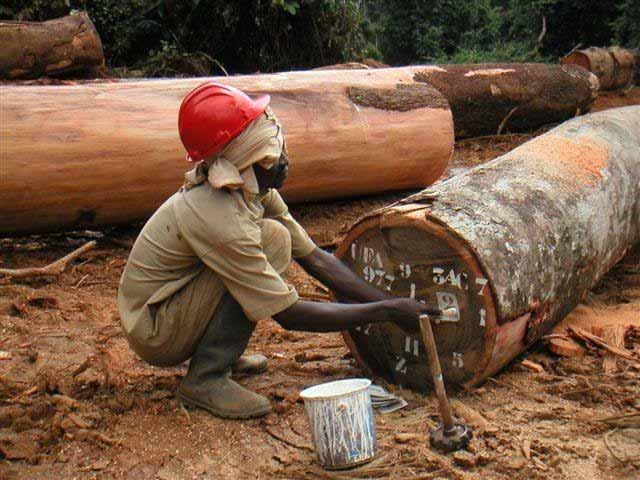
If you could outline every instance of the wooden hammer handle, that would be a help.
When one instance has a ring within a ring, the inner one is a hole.
[[[440,412],[445,430],[451,429],[454,424],[451,408],[447,396],[445,388],[441,369],[430,319],[428,315],[421,315],[419,318],[422,337],[423,342],[425,346],[429,361],[430,368],[436,393],[438,398]]]

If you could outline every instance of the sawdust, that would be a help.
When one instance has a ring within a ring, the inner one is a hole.
[[[640,87],[635,87],[633,88],[609,92],[601,92],[590,110],[594,112],[612,108],[615,108],[632,105],[640,105]]]
[[[603,177],[603,171],[608,167],[609,149],[605,144],[599,142],[595,139],[582,136],[574,138],[551,134],[525,144],[518,149],[519,154],[526,157],[531,157],[535,159],[536,170],[542,173],[553,175],[563,179],[567,183],[578,188],[584,185],[596,185]],[[548,165],[546,170],[540,170],[540,163]]]

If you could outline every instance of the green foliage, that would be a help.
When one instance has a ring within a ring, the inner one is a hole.
[[[542,62],[546,60],[539,52],[532,51],[528,43],[513,42],[501,43],[497,44],[488,49],[462,48],[457,49],[453,55],[448,55],[441,57],[435,59],[436,63],[488,63],[511,62]]]
[[[285,0],[273,0],[272,2],[274,6],[278,6],[282,8],[290,14],[294,15],[298,12],[300,7],[299,2],[295,1]]]
[[[615,33],[616,41],[621,44],[640,49],[640,1],[636,0],[625,0],[618,5],[618,16],[612,23],[612,27]]]
[[[511,32],[515,37],[526,37],[533,38],[537,37],[541,30],[541,21],[543,17],[547,20],[547,31],[544,37],[542,48],[547,55],[556,58],[565,54],[578,45],[586,46],[606,46],[611,44],[613,36],[613,31],[610,24],[617,14],[616,7],[620,0],[601,0],[597,1],[571,0],[510,0],[509,5]]]
[[[57,17],[57,16],[66,15],[69,9],[70,5],[68,0],[5,0],[0,7],[0,15],[4,18],[9,18],[24,21],[42,21]]]
[[[100,34],[110,66],[123,66],[142,69],[149,74],[161,75],[177,73],[191,75],[220,74],[222,64],[231,72],[275,71],[296,68],[307,68],[357,59],[365,47],[361,2],[356,0],[259,0],[253,1],[233,0],[14,0],[9,7],[13,17],[29,20],[42,20],[64,15],[71,9],[87,10]]]
[[[0,17],[40,21],[65,15],[75,9],[88,11],[101,36],[109,65],[139,70],[146,75],[199,75],[279,71],[373,58],[395,64],[438,62],[554,61],[576,46],[605,46],[615,42],[628,47],[640,47],[640,0],[250,0],[2,0]]]
[[[502,22],[501,9],[490,0],[463,1],[455,0],[379,0],[368,2],[371,14],[382,27],[378,35],[380,48],[386,59],[393,63],[418,62],[432,61],[453,56],[459,51],[489,51],[500,42],[502,35]]]
[[[395,64],[434,61],[470,62],[475,61],[531,61],[554,60],[563,55],[579,44],[583,46],[607,46],[617,39],[621,44],[633,47],[640,43],[640,1],[635,0],[395,0],[370,0],[366,2],[369,15],[377,27],[369,30],[369,39],[378,46],[385,59]]]
[[[166,77],[197,76],[203,76],[210,75],[217,66],[222,73],[227,74],[226,70],[219,62],[203,52],[199,52],[193,53],[182,51],[174,44],[162,40],[160,48],[156,50],[151,50],[147,59],[142,66],[142,74],[146,77],[153,77],[157,76]]]

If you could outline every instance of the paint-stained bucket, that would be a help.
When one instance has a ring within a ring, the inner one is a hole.
[[[371,382],[366,379],[349,379],[317,385],[302,391],[300,395],[304,402],[318,458],[323,467],[327,469],[344,469],[371,461],[377,455],[377,444],[374,414],[368,389]]]

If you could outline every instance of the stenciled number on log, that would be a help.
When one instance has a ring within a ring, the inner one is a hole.
[[[396,372],[403,373],[401,374],[406,374],[407,372],[407,362],[406,358],[399,356],[396,357],[397,362],[395,368]]]
[[[408,335],[405,339],[405,350],[403,350],[407,353],[412,353],[416,358],[419,354],[419,341]]]
[[[485,295],[485,291],[488,280],[485,278],[477,277],[475,280],[476,285],[480,285],[481,287],[478,293],[478,295],[483,296]]]
[[[435,321],[450,322],[458,322],[460,319],[460,315],[459,306],[457,298],[454,294],[447,292],[436,292],[438,307],[444,314],[441,318]]]
[[[438,267],[434,267],[433,270],[434,275],[433,280],[435,284],[440,285],[444,285],[448,283],[457,288],[462,289],[468,290],[467,275],[465,272],[456,273],[454,269],[450,269],[449,273],[445,276],[442,274],[446,273],[445,269]]]
[[[382,269],[377,269],[372,267],[368,265],[363,270],[364,275],[364,279],[370,283],[383,287],[386,291],[391,291],[393,282],[395,281],[395,276],[386,272]]]
[[[399,267],[400,267],[400,274],[402,278],[406,279],[410,277],[411,273],[411,267],[409,264],[401,263]],[[415,289],[415,284],[414,287]]]
[[[370,231],[372,235],[367,235],[351,243],[343,259],[359,276],[372,285],[397,297],[407,297],[444,311],[443,317],[433,319],[437,339],[444,348],[438,348],[445,375],[461,380],[465,378],[476,361],[474,355],[469,356],[469,346],[480,342],[487,324],[486,297],[488,293],[488,279],[473,274],[458,261],[454,252],[440,251],[431,259],[412,256],[410,252],[395,250],[378,232]],[[426,359],[420,337],[408,335],[392,325],[381,324],[374,330],[368,325],[355,328],[352,332],[354,340],[366,358],[377,361],[381,372],[394,378],[396,382],[406,385],[425,375]],[[454,333],[450,339],[438,338],[439,328],[455,328]],[[421,258],[418,262],[411,258]]]
[[[465,365],[464,364],[461,353],[453,352],[452,355],[453,356],[452,365],[457,368],[461,368]]]

